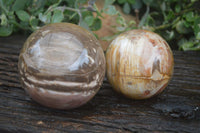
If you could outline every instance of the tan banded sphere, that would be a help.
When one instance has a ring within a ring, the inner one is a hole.
[[[149,98],[163,91],[168,84],[171,78],[173,73],[174,61],[172,52],[169,46],[165,40],[157,34],[146,30],[131,30],[120,35],[115,39],[112,42],[108,48],[106,53],[107,73],[107,77],[110,83],[117,92],[121,93],[130,98],[137,99],[142,99]]]
[[[26,41],[21,51],[19,58],[18,66],[21,80],[23,87],[34,100],[43,105],[54,108],[63,109],[69,109],[78,107],[84,104],[90,100],[98,91],[102,84],[104,78],[105,72],[105,59],[103,51],[99,43],[95,37],[88,31],[79,26],[73,24],[65,23],[58,23],[56,24],[50,24],[43,27],[38,30],[31,35]]]

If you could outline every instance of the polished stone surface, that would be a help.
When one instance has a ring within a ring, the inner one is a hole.
[[[56,24],[51,24],[43,27],[37,31],[32,34],[27,40],[24,45],[22,49],[19,57],[19,61],[18,65],[22,83],[25,89],[33,99],[42,104],[50,107],[63,109],[74,108],[79,106],[85,103],[91,99],[97,92],[102,84],[105,73],[105,59],[103,51],[99,43],[95,37],[88,31],[76,25],[67,23],[58,23]]]
[[[107,76],[114,89],[128,97],[136,99],[143,99],[151,97],[163,91],[163,90],[168,84],[171,78],[173,73],[174,61],[172,52],[166,41],[161,37],[157,34],[149,31],[143,30],[133,30],[121,34],[114,40],[112,42],[108,49],[106,54],[107,68]]]

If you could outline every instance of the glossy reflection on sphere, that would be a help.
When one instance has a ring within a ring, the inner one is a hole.
[[[137,99],[143,99],[151,97],[162,92],[169,82],[172,76],[173,72],[174,63],[173,56],[172,52],[166,41],[157,34],[146,30],[133,30],[124,33],[120,35],[114,40],[112,42],[108,48],[106,53],[107,73],[107,77],[109,81],[113,87],[117,92],[121,93],[130,98]]]
[[[105,72],[105,59],[103,51],[100,45],[96,39],[91,33],[77,25],[66,23],[59,23],[55,24],[50,24],[41,28],[32,34],[26,41],[21,51],[19,58],[18,66],[21,80],[23,87],[34,100],[46,106],[54,108],[62,109],[66,109],[75,108],[80,106],[84,104],[92,98],[97,92],[102,84],[104,78]]]

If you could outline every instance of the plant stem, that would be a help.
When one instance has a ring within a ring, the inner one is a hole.
[[[27,28],[25,28],[15,21],[10,21],[10,22],[19,28],[24,30],[28,30],[33,31],[33,29],[29,27]]]
[[[166,24],[158,26],[152,29],[153,31],[157,30],[161,30],[169,27],[173,24],[168,23],[170,24]]]
[[[153,31],[165,29],[174,25],[180,20],[180,17],[179,17],[176,19],[171,23],[169,23],[157,26],[157,27],[152,28]]]
[[[146,11],[141,20],[138,27],[140,28],[141,27],[145,24],[146,21],[150,11],[150,6],[148,4],[146,7]]]
[[[79,26],[82,20],[82,16],[81,12],[86,11],[88,10],[86,9],[77,9],[69,7],[63,6],[59,6],[61,7],[57,7],[48,9],[49,10],[44,13],[46,13],[50,12],[54,10],[61,10],[63,12],[65,10],[67,10],[75,12],[79,15],[79,24],[78,22]]]
[[[44,14],[48,14],[46,13],[50,12],[56,8],[54,7],[56,7],[60,4],[62,0],[60,0],[55,4],[54,4],[47,9]]]
[[[139,10],[137,9],[135,9],[136,19],[136,27],[138,27],[139,23]]]
[[[62,10],[62,11],[67,10],[77,12],[77,13],[79,16],[79,23],[78,23],[80,26],[80,22],[82,21],[82,16],[81,12],[83,11],[87,11],[87,9],[83,9],[83,10],[72,8],[64,6],[60,7],[55,8],[55,9]]]

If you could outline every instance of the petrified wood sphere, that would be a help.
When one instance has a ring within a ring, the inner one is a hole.
[[[23,87],[34,100],[43,105],[54,108],[62,109],[66,109],[75,108],[80,106],[84,104],[92,98],[97,92],[101,86],[104,78],[105,72],[105,59],[103,51],[101,47],[96,39],[91,33],[77,25],[66,23],[57,23],[48,25],[41,28],[35,32],[28,38],[23,47],[20,54],[19,59],[18,66],[21,80]]]
[[[169,82],[172,76],[174,63],[173,56],[172,52],[166,41],[157,34],[149,31],[143,30],[133,30],[124,33],[120,35],[114,40],[112,42],[108,48],[106,53],[107,73],[107,77],[109,81],[113,87],[116,91],[123,94],[128,97],[135,99],[143,99],[151,97],[162,92]]]

